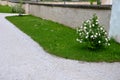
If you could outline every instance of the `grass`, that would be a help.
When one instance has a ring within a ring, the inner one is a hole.
[[[83,45],[78,43],[76,40],[77,37],[76,32],[75,30],[61,24],[56,23],[48,20],[43,19],[29,15],[27,16],[23,16],[21,17],[17,16],[11,17],[7,17],[7,19],[13,23],[21,30],[25,33],[29,35],[34,40],[40,44],[44,49],[45,50],[50,53],[54,55],[66,58],[77,60],[91,62],[104,62],[102,61],[109,62],[119,62],[120,60],[120,44],[116,43],[115,41],[111,41],[111,46],[108,48],[101,50],[96,51],[92,51],[84,47],[83,46]]]
[[[0,5],[0,13],[12,13],[11,8],[12,7],[6,6],[8,5],[4,6]]]

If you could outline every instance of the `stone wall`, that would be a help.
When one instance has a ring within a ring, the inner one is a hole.
[[[110,20],[111,12],[111,7],[109,6],[96,6],[80,5],[62,5],[58,4],[60,5],[55,4],[51,5],[53,4],[35,4],[31,3],[30,5],[29,3],[29,13],[36,16],[50,20],[61,23],[62,24],[69,26],[73,28],[80,26],[82,23],[84,21],[92,17],[93,14],[97,14],[97,15],[99,18],[101,24],[104,25],[106,30],[108,31],[109,29]]]
[[[105,5],[112,5],[112,0],[101,0],[102,4]]]

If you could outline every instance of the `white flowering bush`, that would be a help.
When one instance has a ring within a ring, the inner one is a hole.
[[[20,6],[22,5],[17,4],[17,5],[10,7],[12,8],[12,12],[15,13],[19,13],[19,15],[21,15],[26,11]]]
[[[17,3],[16,5],[11,7],[12,8],[12,12],[15,13],[19,13],[19,17],[20,16],[26,11],[22,8],[23,2],[23,0],[20,0],[18,5]]]
[[[107,35],[107,33],[102,25],[101,27],[100,24],[98,22],[98,17],[95,15],[93,15],[93,18],[83,22],[83,25],[81,27],[77,28],[77,32],[78,36],[77,41],[81,43],[85,43],[86,44],[88,48],[93,49],[99,49],[103,47],[110,46],[110,40]]]

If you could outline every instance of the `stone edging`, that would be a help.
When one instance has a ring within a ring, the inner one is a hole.
[[[89,5],[85,4],[52,4],[44,3],[30,2],[23,2],[23,4],[27,3],[33,5],[39,5],[48,6],[55,7],[59,7],[72,8],[78,8],[91,9],[96,9],[107,10],[111,10],[112,6],[113,5],[91,5],[87,4]],[[14,1],[16,2],[12,2],[15,3],[20,3],[18,1]]]
[[[72,8],[78,8],[91,9],[98,9],[107,10],[111,10],[112,6],[113,5],[87,5],[75,4],[76,5],[72,4],[51,4],[37,3],[30,3],[28,4],[35,5],[39,5],[48,6],[55,7],[59,7]]]

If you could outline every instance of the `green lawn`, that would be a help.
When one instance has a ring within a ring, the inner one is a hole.
[[[77,35],[75,30],[63,25],[47,20],[43,19],[28,15],[29,16],[23,16],[21,17],[17,16],[11,17],[7,17],[8,21],[9,20],[17,26],[17,27],[30,36],[31,36],[31,38],[37,42],[48,52],[54,55],[66,58],[78,60],[82,61],[95,62],[104,62],[102,61],[109,62],[119,62],[120,60],[120,44],[117,43],[113,41],[111,41],[111,46],[109,48],[101,50],[96,51],[92,51],[84,47],[76,41]]]
[[[4,6],[0,5],[0,13],[12,13],[11,8],[12,7],[6,6]]]

